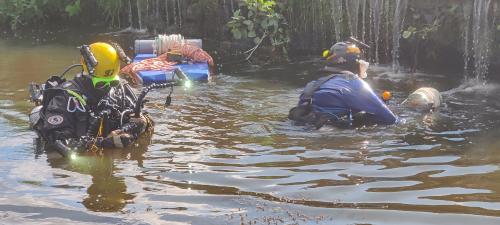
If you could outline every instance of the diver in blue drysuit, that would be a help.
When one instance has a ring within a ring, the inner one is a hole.
[[[331,124],[346,127],[379,124],[388,125],[397,123],[398,119],[378,96],[374,92],[368,83],[363,80],[366,76],[366,71],[368,63],[360,59],[360,49],[353,44],[348,42],[339,42],[324,54],[327,64],[324,70],[328,72],[330,75],[311,82],[305,88],[301,96],[297,107],[290,110],[289,118],[300,123],[313,123],[318,129],[325,124]]]

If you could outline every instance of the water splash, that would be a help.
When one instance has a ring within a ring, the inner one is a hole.
[[[457,94],[474,95],[481,96],[479,97],[490,96],[497,96],[498,93],[500,93],[500,85],[498,84],[494,84],[492,83],[486,84],[479,80],[471,79],[473,80],[468,80],[463,83],[457,87],[447,91],[441,93],[445,96],[453,96]]]

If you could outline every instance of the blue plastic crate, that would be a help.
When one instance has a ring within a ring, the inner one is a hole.
[[[186,74],[190,80],[197,81],[207,81],[209,74],[208,63],[194,63],[192,64],[180,64],[175,66],[182,70]],[[162,83],[171,80],[173,71],[139,71],[138,74],[143,80],[143,84]]]
[[[190,64],[179,64],[175,66],[179,68],[180,69],[188,76],[190,80],[199,81],[207,81],[209,76],[209,67],[207,63],[194,63]]]
[[[137,54],[133,60],[134,64],[135,62],[139,62],[145,59],[153,58],[157,57],[156,54]]]

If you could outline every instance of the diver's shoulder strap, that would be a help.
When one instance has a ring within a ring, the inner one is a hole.
[[[339,75],[340,74],[331,74],[331,75],[320,78],[312,82],[308,83],[304,89],[303,94],[303,99],[307,100],[310,104],[310,100],[311,100],[314,93],[325,83],[331,79]]]

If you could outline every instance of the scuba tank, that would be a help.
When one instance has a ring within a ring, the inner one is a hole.
[[[418,89],[411,94],[410,94],[406,100],[404,100],[402,104],[405,105],[414,110],[421,111],[428,111],[436,109],[440,107],[443,101],[442,96],[439,91],[433,88],[429,87],[424,87]]]

